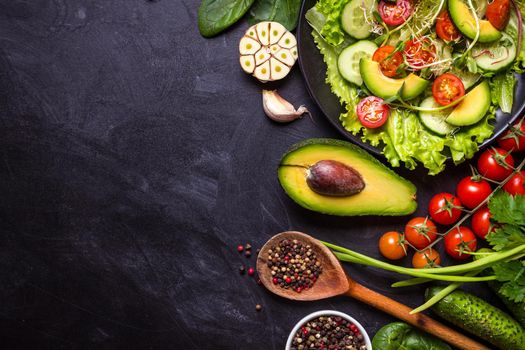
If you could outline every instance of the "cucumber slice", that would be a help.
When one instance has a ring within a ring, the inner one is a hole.
[[[370,58],[379,47],[373,42],[365,40],[361,40],[349,46],[342,51],[338,59],[338,68],[340,73],[346,80],[359,86],[363,85],[363,80],[360,73],[360,62],[361,58]]]
[[[420,119],[423,125],[432,131],[440,135],[447,135],[453,132],[456,128],[445,121],[445,120],[451,112],[452,111],[449,109],[439,111],[431,112],[419,112]],[[420,107],[427,108],[431,108],[442,107],[436,102],[432,96],[425,99],[421,102]]]
[[[472,51],[472,55],[475,59],[477,66],[485,71],[496,72],[504,69],[511,65],[516,57],[516,44],[510,36],[506,33],[502,31],[502,36],[499,41],[492,43],[475,45]]]
[[[350,0],[344,7],[341,18],[341,23],[343,30],[356,39],[365,39],[369,37],[373,26],[365,20],[365,10],[366,12],[366,16],[371,22],[373,19],[373,11],[376,7],[375,4],[375,0]]]

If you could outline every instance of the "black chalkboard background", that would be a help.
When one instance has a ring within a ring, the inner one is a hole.
[[[10,349],[283,349],[289,330],[305,314],[322,309],[336,309],[353,315],[373,335],[380,327],[394,319],[346,297],[311,303],[292,303],[270,295],[251,278],[237,273],[240,265],[254,266],[255,257],[247,259],[236,252],[236,245],[249,242],[257,248],[275,233],[290,229],[300,230],[376,257],[378,234],[391,229],[401,229],[408,218],[334,218],[308,212],[295,205],[282,191],[275,176],[279,158],[290,145],[307,137],[340,137],[309,99],[297,66],[289,78],[275,87],[294,104],[306,104],[314,116],[283,126],[266,119],[261,107],[261,85],[242,72],[238,63],[238,41],[247,25],[244,21],[215,39],[202,39],[196,27],[197,0],[1,0],[0,5],[0,301],[0,348]],[[397,276],[360,267],[348,268],[353,277],[365,285],[414,307],[422,302],[422,288],[395,290],[388,286]],[[420,214],[426,215],[425,205],[432,194],[442,190],[453,191],[456,180],[469,172],[466,164],[437,177],[426,176],[424,171],[409,172],[399,169],[400,174],[413,180],[419,189]],[[491,295],[484,285],[476,286],[477,294]],[[258,314],[254,308],[258,302],[264,307]]]

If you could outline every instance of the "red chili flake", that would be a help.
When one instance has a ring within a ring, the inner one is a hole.
[[[237,246],[237,250],[239,253],[243,252],[244,248],[243,245],[239,245]]]

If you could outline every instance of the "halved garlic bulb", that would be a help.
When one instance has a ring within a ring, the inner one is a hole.
[[[241,67],[245,72],[254,76],[262,82],[274,81],[284,78],[290,71],[297,59],[297,42],[295,36],[279,23],[265,21],[257,24],[249,28],[241,39],[239,44],[240,60]]]

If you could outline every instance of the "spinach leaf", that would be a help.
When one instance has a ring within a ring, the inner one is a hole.
[[[248,10],[253,4],[254,0],[203,0],[198,11],[198,25],[200,33],[205,37],[211,37],[218,34],[238,21]]]
[[[373,338],[372,345],[373,349],[390,350],[451,350],[450,346],[436,338],[420,331],[407,324],[400,322],[395,322],[382,327]]]
[[[273,21],[278,22],[285,26],[289,31],[294,30],[297,25],[301,2],[301,0],[258,0],[250,11],[248,20],[251,25],[263,21]]]

